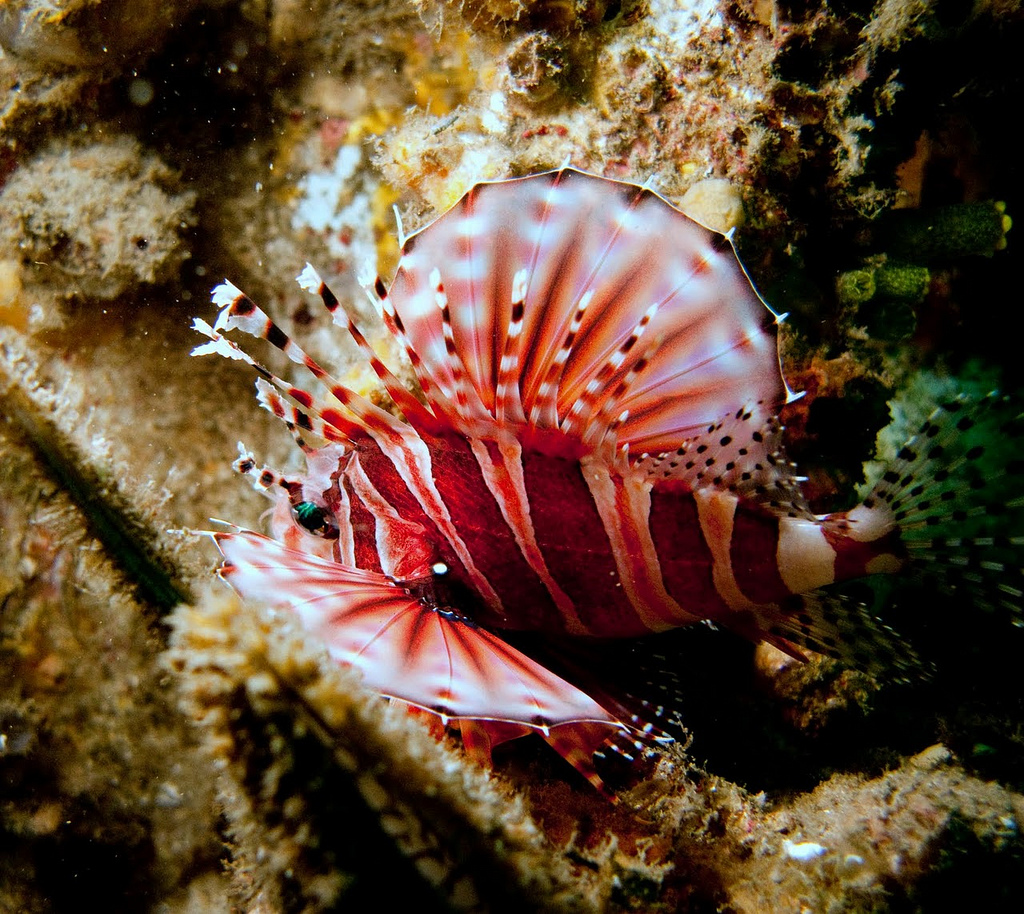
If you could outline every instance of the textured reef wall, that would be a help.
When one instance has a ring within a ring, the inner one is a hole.
[[[291,278],[311,260],[368,327],[378,327],[354,276],[368,260],[386,277],[396,261],[395,207],[409,233],[452,204],[475,182],[570,164],[653,186],[695,216],[735,235],[747,269],[775,310],[789,312],[782,357],[790,386],[807,394],[786,412],[787,441],[818,511],[848,506],[877,450],[890,453],[934,398],[1024,385],[1017,350],[1023,325],[1009,220],[1021,209],[1022,174],[1007,130],[1019,103],[1020,3],[907,0],[801,4],[759,0],[491,0],[244,0],[0,0],[0,911],[76,911],[83,896],[110,910],[307,912],[414,904],[420,909],[791,911],[929,910],[933,904],[1020,907],[1024,770],[1019,631],[943,594],[911,592],[895,602],[937,668],[929,681],[886,685],[821,658],[802,666],[703,627],[672,640],[680,659],[674,681],[690,747],[605,772],[622,801],[612,807],[540,744],[512,743],[487,773],[429,734],[426,722],[380,703],[278,619],[237,605],[210,584],[214,549],[191,532],[219,516],[257,529],[265,503],[229,471],[238,440],[280,467],[296,457],[290,437],[255,405],[249,376],[226,361],[189,359],[192,315],[212,316],[208,289],[227,275],[350,383],[386,404],[346,340],[308,306]],[[370,342],[395,355],[381,327]]]

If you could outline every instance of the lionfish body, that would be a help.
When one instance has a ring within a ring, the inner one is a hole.
[[[927,515],[907,492],[930,458],[909,445],[872,498],[849,514],[818,518],[809,511],[781,447],[777,408],[791,398],[779,368],[775,314],[754,291],[727,238],[692,221],[649,189],[567,169],[475,187],[450,211],[405,242],[395,282],[368,281],[366,289],[409,355],[425,399],[416,399],[381,363],[311,266],[299,278],[352,333],[405,418],[397,419],[334,380],[230,282],[216,288],[213,300],[223,308],[215,325],[195,324],[211,341],[196,349],[246,361],[260,372],[259,400],[290,425],[307,457],[308,473],[287,479],[243,454],[236,466],[276,500],[272,538],[240,529],[214,535],[226,560],[219,573],[244,597],[293,611],[341,663],[359,668],[371,689],[441,716],[479,757],[504,740],[537,731],[597,787],[592,753],[618,733],[641,738],[646,727],[612,702],[596,700],[507,643],[502,632],[526,631],[589,639],[632,638],[708,619],[801,657],[800,646],[872,664],[888,647],[860,609],[813,593],[836,581],[902,568],[915,544],[901,534],[900,521]],[[329,393],[320,399],[276,377],[220,334],[234,327],[268,340],[315,374]],[[940,422],[922,431],[941,442],[951,437]]]

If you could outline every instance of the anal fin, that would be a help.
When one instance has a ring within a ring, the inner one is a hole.
[[[793,654],[786,644],[829,656],[855,668],[883,679],[905,679],[920,678],[928,674],[928,668],[901,636],[872,613],[869,607],[854,597],[834,588],[823,588],[809,593],[794,596],[779,607],[766,607],[758,615],[758,622],[764,627],[768,641],[788,653]]]

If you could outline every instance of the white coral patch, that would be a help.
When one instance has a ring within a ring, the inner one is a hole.
[[[371,195],[366,191],[356,173],[362,159],[362,153],[356,145],[343,145],[339,150],[330,171],[309,173],[298,182],[301,197],[292,215],[292,228],[298,232],[311,231],[324,236],[329,253],[343,261],[358,263],[365,260],[375,261],[375,249],[372,228]]]
[[[676,0],[653,0],[650,4],[650,21],[661,23],[661,30],[677,49],[684,50],[704,29],[718,26],[722,23],[721,4],[718,0],[692,0],[686,3],[680,3]]]
[[[807,862],[823,855],[827,852],[827,848],[819,844],[812,842],[805,842],[795,843],[787,839],[783,843],[783,850],[787,857],[798,862]]]
[[[345,145],[340,148],[331,171],[324,173],[310,173],[298,182],[302,196],[292,218],[293,227],[297,229],[306,228],[319,232],[340,228],[338,222],[339,204],[346,186],[353,176],[361,160],[361,150],[355,146]]]

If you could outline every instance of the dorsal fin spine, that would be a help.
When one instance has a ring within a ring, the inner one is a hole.
[[[589,296],[587,303],[593,298],[598,287],[601,274],[608,256],[619,240],[623,230],[624,216],[635,209],[648,191],[643,188],[634,186],[634,190],[626,208],[620,212],[615,229],[605,243],[603,249],[593,260],[590,271],[579,287],[584,288]],[[547,375],[547,366],[563,352],[563,346],[553,351],[549,348],[547,352],[539,355],[535,371]],[[564,170],[558,173],[549,193],[553,193],[565,173]],[[539,236],[534,254],[534,265],[539,251],[541,238]],[[556,276],[560,276],[563,271],[556,271]],[[563,355],[562,364],[566,359]],[[558,391],[564,395],[565,391]],[[545,218],[545,228],[547,223]]]
[[[560,380],[567,360],[572,351],[586,312],[594,296],[594,289],[588,289],[580,298],[569,324],[562,342],[550,363],[543,379],[537,390],[536,397],[530,408],[530,424],[535,427],[554,428],[559,424],[557,406]]]
[[[454,387],[451,394],[455,401],[457,414],[466,421],[478,421],[490,417],[469,378],[455,340],[448,298],[439,269],[435,267],[430,272],[430,282],[434,290],[435,300],[442,314],[442,333],[449,369],[453,378]]]
[[[394,308],[387,287],[379,275],[368,269],[361,275],[359,280],[367,296],[383,319],[387,328],[401,344],[405,351],[424,396],[430,404],[437,403],[437,387],[422,364],[422,360],[412,344],[400,316]],[[424,430],[438,430],[441,425],[440,420],[426,408],[422,414],[425,421]]]
[[[272,384],[288,397],[301,399],[309,416],[315,416],[328,426],[333,427],[336,431],[332,434],[325,429],[321,436],[340,443],[351,444],[353,434],[358,434],[362,426],[334,410],[323,410],[316,407],[310,394],[289,384],[251,357],[234,342],[224,337],[205,321],[196,317],[193,323],[193,329],[209,337],[211,342],[196,347],[191,351],[193,356],[209,354],[214,352],[230,359],[242,361],[255,370],[261,379]],[[281,418],[287,420],[284,414],[270,409]]]
[[[368,427],[380,431],[401,432],[401,422],[336,380],[314,360],[249,298],[230,282],[226,281],[214,289],[213,302],[223,307],[212,330],[216,332],[237,328],[257,338],[264,339],[283,352],[291,361],[301,364],[326,386],[333,397]],[[250,365],[257,366],[254,360],[246,358]],[[264,368],[261,373],[268,374]]]
[[[588,426],[597,416],[604,399],[601,395],[602,391],[607,391],[612,378],[616,375],[645,331],[658,309],[658,304],[652,304],[626,338],[589,380],[582,394],[572,406],[562,424],[563,431],[570,435],[582,435]]]
[[[375,373],[384,385],[389,395],[405,416],[416,424],[429,422],[435,419],[416,399],[385,365],[371,346],[346,310],[342,308],[338,299],[311,264],[307,263],[304,269],[297,278],[300,287],[319,296],[335,323],[340,326],[345,326],[353,340],[366,357]]]
[[[620,410],[617,416],[612,419],[612,413],[619,409],[635,379],[642,373],[661,344],[663,338],[659,336],[648,345],[642,354],[631,366],[602,405],[584,431],[584,442],[592,444],[596,447],[601,447],[628,418],[630,409]]]
[[[499,424],[503,423],[507,418],[515,422],[525,422],[525,417],[518,382],[520,363],[521,341],[524,319],[528,273],[526,269],[520,269],[513,278],[512,291],[512,307],[504,347],[499,366],[495,400],[495,417]]]
[[[545,197],[540,223],[540,227],[530,253],[527,269],[527,282],[526,295],[530,300],[538,303],[550,300],[550,289],[539,291],[533,288],[534,279],[538,273],[538,267],[549,224],[549,217],[554,199],[559,192],[559,187],[566,173],[564,166],[552,175]],[[541,375],[546,374],[546,366],[551,356],[551,351],[541,352],[537,350],[542,341],[532,337],[527,342],[535,360],[534,374]],[[532,402],[535,398],[535,392],[530,390],[529,385],[524,385],[522,394],[524,409],[528,414],[533,415]],[[531,418],[530,425],[536,425]]]
[[[256,383],[257,389],[257,400],[263,407],[285,422],[302,450],[307,452],[311,450],[301,435],[301,430],[309,431],[325,440],[351,447],[354,443],[350,434],[347,434],[337,424],[328,422],[324,417],[314,410],[304,410],[284,400],[264,378],[258,378]],[[351,423],[350,432],[358,433],[358,425]]]

